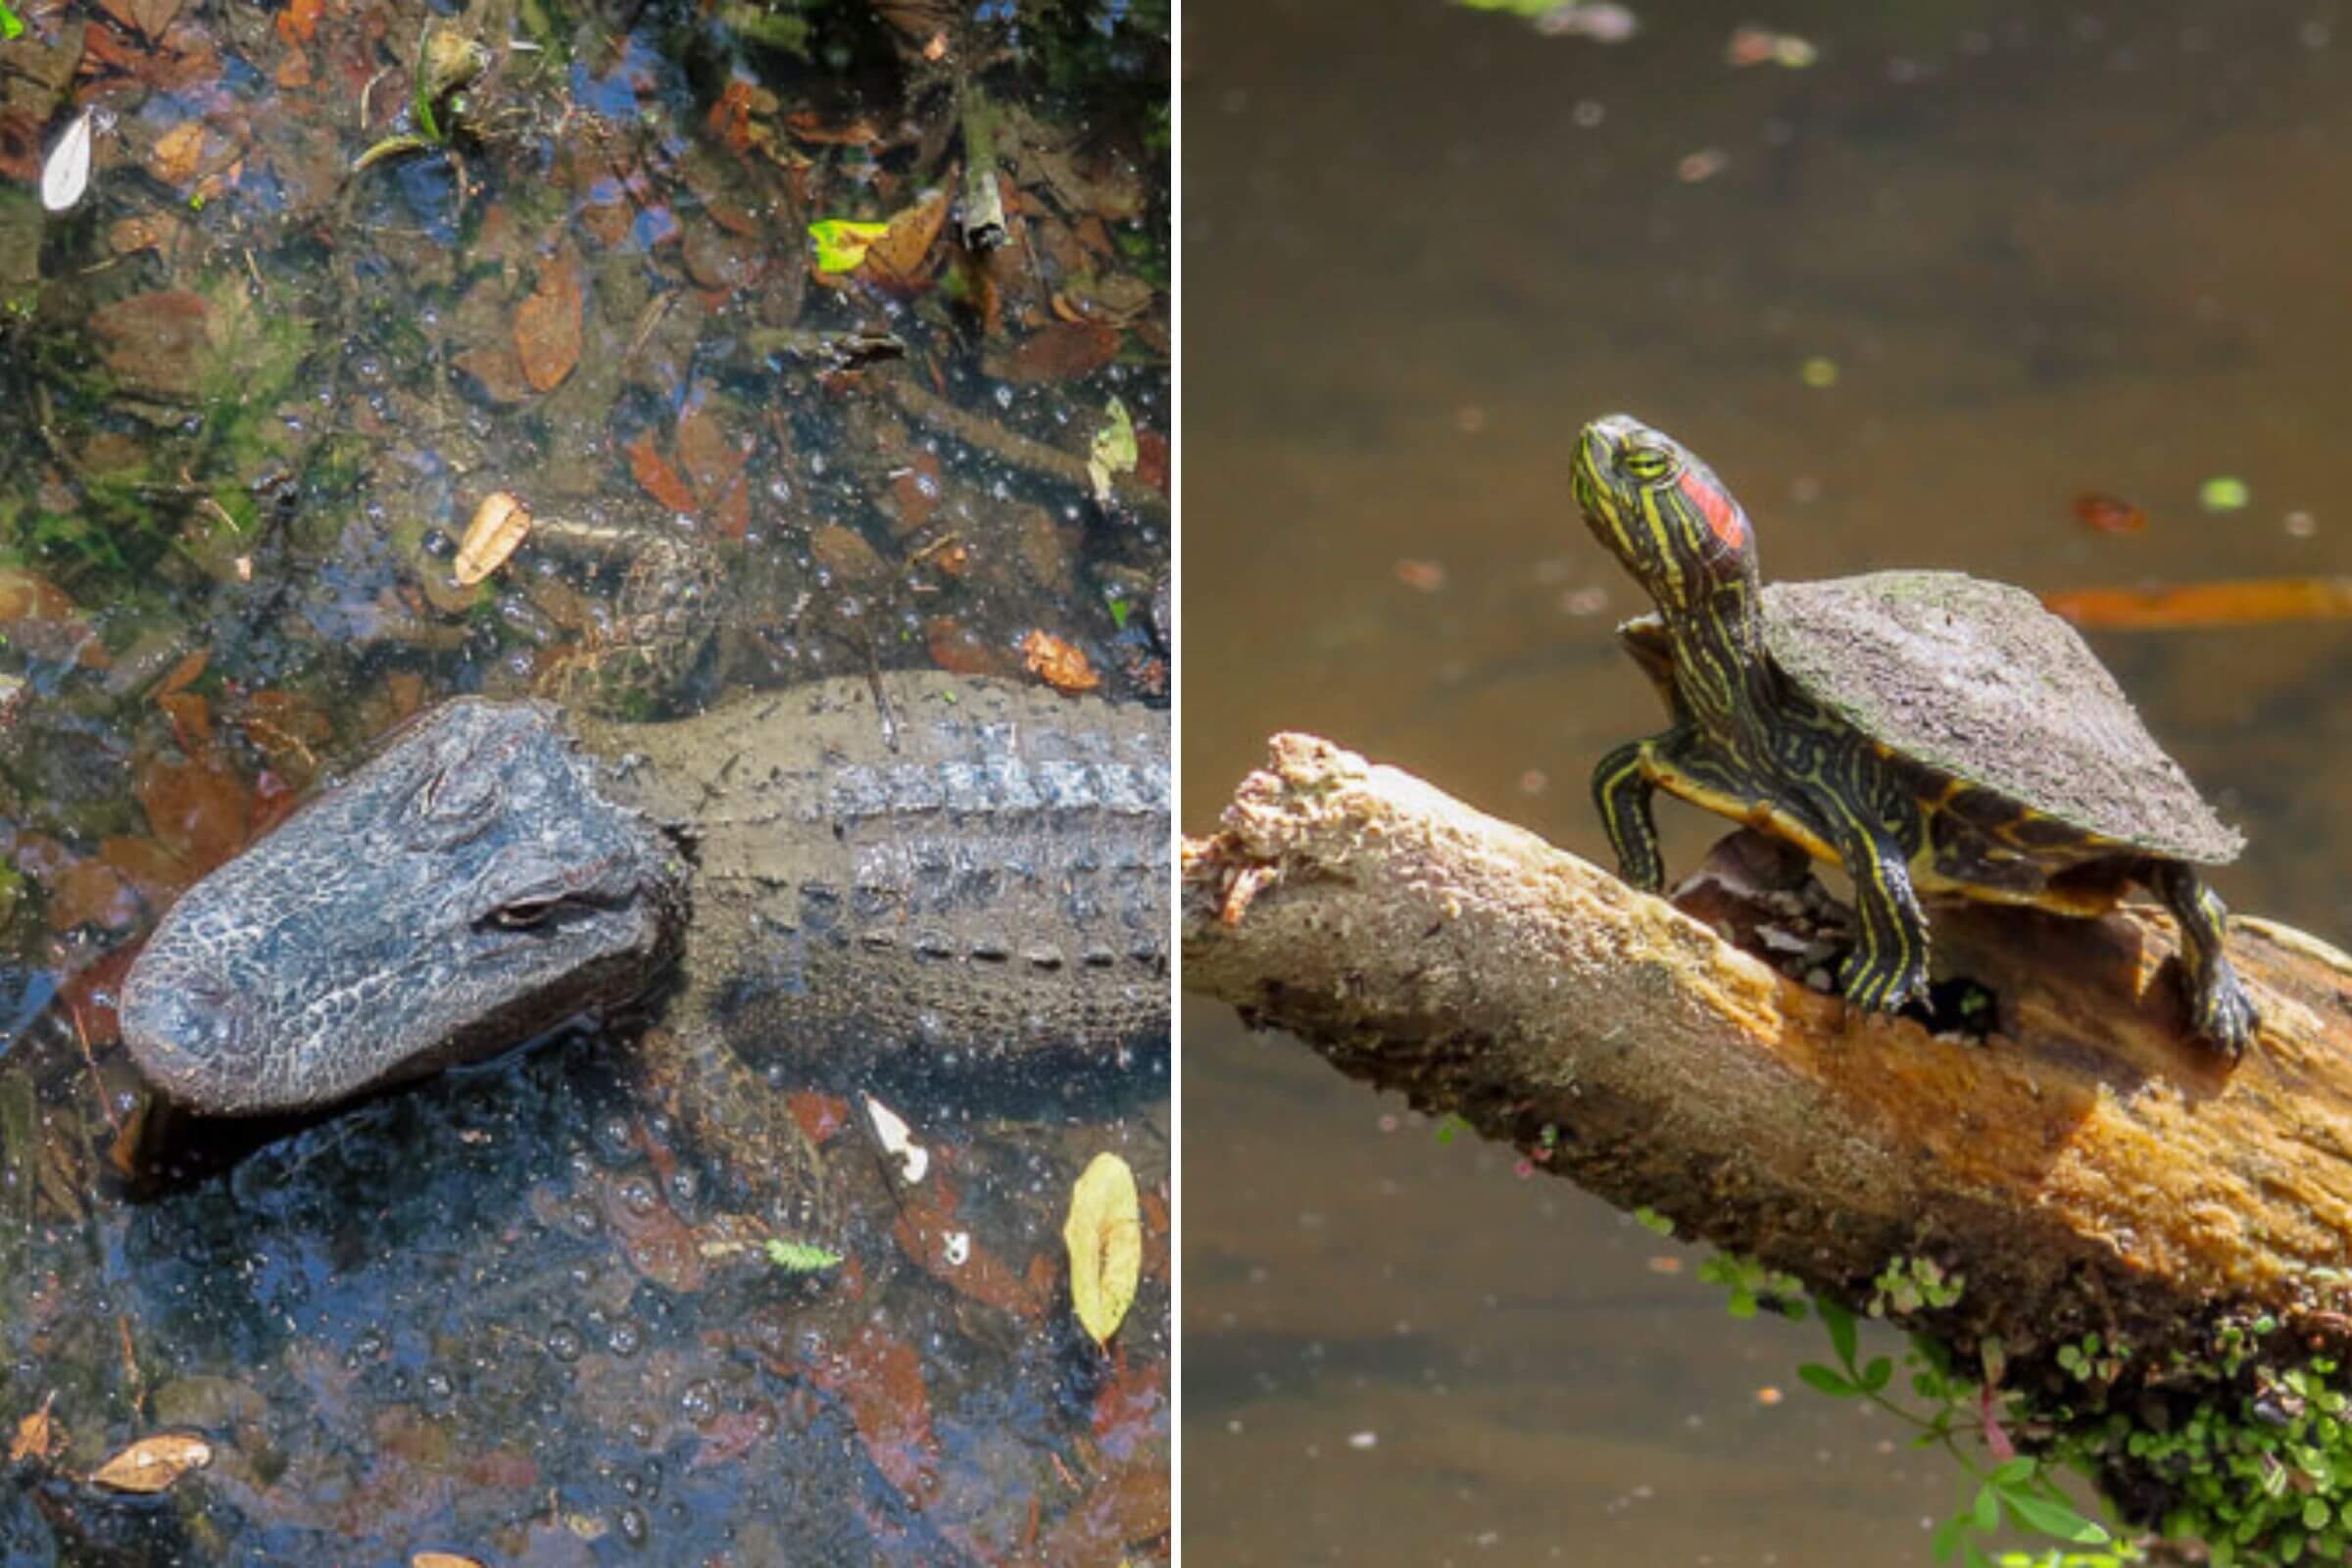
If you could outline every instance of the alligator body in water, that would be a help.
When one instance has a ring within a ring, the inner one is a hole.
[[[164,918],[125,982],[120,1017],[141,1070],[176,1101],[217,1115],[307,1109],[510,1046],[575,1014],[618,1010],[678,980],[666,1018],[682,1034],[754,1063],[792,1053],[858,1061],[903,1048],[978,1058],[1047,1047],[1107,1053],[1165,1034],[1169,1009],[1167,715],[1002,682],[914,672],[870,681],[849,678],[740,699],[696,718],[646,725],[571,720],[547,703],[457,700],[434,709],[263,841],[190,890]]]

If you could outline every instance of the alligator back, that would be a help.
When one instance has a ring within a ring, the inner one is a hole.
[[[685,958],[685,993],[671,1018],[691,1031],[710,1022],[746,1059],[870,1057],[911,1048],[930,1057],[998,1054],[1046,1048],[1105,1052],[1166,1035],[1169,1006],[1168,896],[1171,826],[1167,715],[999,681],[924,672],[837,679],[734,701],[698,718],[646,726],[583,726],[591,749],[629,760],[614,771],[615,788],[683,835],[696,864]]]

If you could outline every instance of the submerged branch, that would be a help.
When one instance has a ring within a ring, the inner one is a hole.
[[[1343,1070],[1466,1121],[1620,1205],[1654,1208],[1691,1234],[1759,1259],[1851,1304],[1892,1260],[1926,1255],[1968,1279],[1962,1301],[1925,1323],[1957,1344],[1995,1332],[2020,1355],[2092,1329],[2149,1350],[2191,1344],[2223,1314],[2274,1313],[2288,1328],[2341,1340],[2352,1221],[2352,960],[2302,934],[2250,919],[2233,923],[2231,955],[2266,1015],[2263,1032],[2235,1066],[2186,1034],[2172,930],[2160,913],[2132,906],[2096,922],[1983,906],[1939,905],[1933,914],[1939,971],[1972,976],[1998,997],[2002,1033],[1984,1043],[1934,1038],[1918,1023],[1864,1014],[1783,975],[1674,906],[1409,776],[1307,736],[1285,735],[1237,793],[1218,834],[1184,846],[1184,984],[1298,1035]]]

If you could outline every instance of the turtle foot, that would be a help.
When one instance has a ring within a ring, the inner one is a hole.
[[[2197,1035],[2222,1049],[2233,1061],[2240,1057],[2260,1024],[2260,1014],[2233,971],[2225,964],[2196,989],[2190,1000],[2191,1019]]]
[[[1899,956],[1872,953],[1857,947],[1840,965],[1838,978],[1839,992],[1850,1006],[1892,1014],[1914,1000],[1926,998],[1929,985],[1928,966],[1924,958],[1906,962]]]

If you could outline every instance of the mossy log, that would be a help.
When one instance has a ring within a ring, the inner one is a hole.
[[[2253,918],[2232,922],[2230,950],[2265,1016],[2261,1034],[2237,1062],[2187,1035],[2174,933],[2160,909],[2130,905],[2097,921],[1958,903],[1930,906],[1937,974],[1971,976],[1996,998],[1997,1031],[1984,1040],[1938,1037],[1911,1019],[1866,1014],[1741,951],[1701,920],[1418,780],[1308,736],[1282,735],[1225,811],[1223,832],[1184,846],[1183,984],[1298,1036],[1343,1070],[1466,1121],[1617,1204],[1655,1209],[1690,1235],[1756,1258],[1849,1305],[1865,1305],[1889,1262],[1926,1256],[1967,1281],[1959,1303],[1915,1323],[1955,1347],[1997,1333],[2016,1368],[2089,1331],[2130,1344],[2152,1384],[2212,1349],[2226,1324],[2252,1324],[2280,1357],[2341,1348],[2352,1297],[2352,965],[2313,938]],[[1738,925],[1717,888],[1709,920]]]

